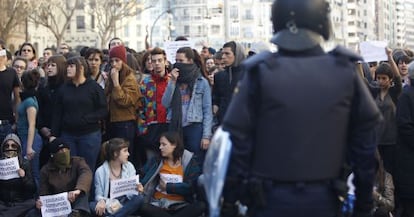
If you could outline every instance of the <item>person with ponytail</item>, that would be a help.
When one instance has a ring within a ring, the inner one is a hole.
[[[93,214],[97,216],[111,216],[118,217],[128,216],[138,211],[141,207],[143,200],[142,194],[130,194],[111,199],[110,196],[111,181],[133,177],[137,174],[133,164],[128,161],[129,153],[128,149],[130,144],[127,140],[120,138],[114,138],[103,143],[102,147],[103,155],[105,159],[104,163],[96,170],[94,182],[95,190],[95,200],[90,202],[90,209]],[[137,192],[143,192],[144,188],[141,184],[137,184]]]
[[[198,158],[199,164],[203,164],[205,152],[209,145],[212,134],[212,122],[213,118],[212,111],[212,98],[210,86],[206,74],[202,71],[203,67],[201,58],[197,52],[189,47],[182,47],[177,50],[176,61],[171,72],[171,78],[168,84],[162,99],[162,103],[168,110],[167,120],[171,121],[168,128],[172,131],[177,131],[182,136],[185,148],[194,153]]]

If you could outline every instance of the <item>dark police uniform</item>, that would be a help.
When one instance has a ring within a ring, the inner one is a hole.
[[[374,128],[382,117],[365,84],[355,69],[355,62],[361,58],[341,46],[326,54],[315,39],[309,38],[306,29],[300,30],[300,21],[284,35],[276,34],[272,41],[279,46],[279,53],[262,53],[243,62],[245,76],[237,88],[223,123],[223,130],[230,132],[233,146],[224,194],[225,201],[230,203],[250,197],[250,208],[255,210],[254,216],[284,216],[288,217],[303,216],[337,216],[341,204],[339,199],[337,182],[343,175],[345,162],[350,165],[355,175],[356,197],[354,216],[370,216],[372,207],[372,192],[375,169],[375,161],[374,154],[376,147]],[[246,180],[258,180],[259,186],[256,190],[254,185],[240,185]],[[304,2],[297,0],[277,0],[287,4]],[[300,48],[300,39],[307,36],[309,41]],[[299,29],[298,41],[294,44],[289,34],[295,37]],[[319,4],[323,0],[309,0],[310,4]],[[241,186],[245,187],[250,194],[243,191]]]

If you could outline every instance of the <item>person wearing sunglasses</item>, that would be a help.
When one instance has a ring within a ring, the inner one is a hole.
[[[35,202],[34,197],[36,190],[35,184],[34,180],[32,176],[30,164],[27,160],[23,158],[22,153],[22,149],[21,142],[18,136],[12,133],[7,135],[3,142],[2,141],[0,152],[1,152],[0,159],[3,160],[13,158],[17,158],[19,163],[19,169],[17,169],[17,177],[15,178],[6,179],[0,178],[0,213],[4,216],[25,216],[26,213],[33,208]]]

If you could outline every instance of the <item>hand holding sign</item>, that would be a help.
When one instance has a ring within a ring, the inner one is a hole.
[[[8,180],[10,179],[22,177],[19,173],[19,168],[20,170],[18,159],[17,157],[12,157],[14,158],[11,158],[0,160],[0,180]],[[23,177],[24,175],[24,170],[23,172]]]
[[[39,205],[37,201],[36,206],[36,207],[40,206],[41,208],[41,212],[43,217],[52,217],[66,215],[70,214],[72,210],[71,205],[68,199],[68,194],[69,193],[66,192],[58,194],[44,196],[40,196],[40,201]]]

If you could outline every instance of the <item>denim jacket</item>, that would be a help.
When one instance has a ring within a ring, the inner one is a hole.
[[[213,118],[212,111],[212,100],[211,89],[208,82],[204,77],[199,76],[196,81],[193,90],[192,95],[187,113],[187,118],[188,122],[193,123],[203,123],[203,138],[211,139],[210,138],[212,135],[212,122]],[[170,80],[162,98],[162,105],[168,109],[167,116],[167,121],[170,121],[172,116],[171,103],[176,85],[176,83]]]

